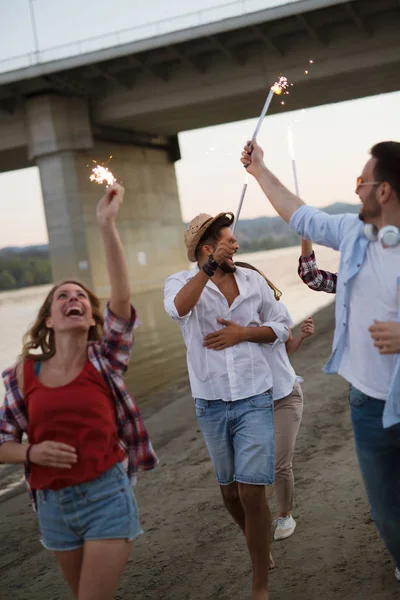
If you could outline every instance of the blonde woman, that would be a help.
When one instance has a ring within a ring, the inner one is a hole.
[[[96,210],[104,245],[111,288],[111,295],[103,322],[98,298],[85,286],[73,280],[66,281],[52,288],[39,311],[36,321],[25,337],[22,355],[19,363],[3,373],[6,394],[4,406],[0,410],[0,462],[12,464],[25,463],[27,481],[38,517],[42,545],[54,553],[71,591],[77,600],[112,600],[135,537],[141,533],[137,507],[131,484],[138,469],[152,469],[157,461],[139,413],[122,379],[128,365],[136,314],[130,303],[131,294],[126,263],[115,220],[123,200],[124,190],[119,184],[109,187]],[[128,474],[121,462],[128,457]],[[29,444],[21,444],[23,434],[27,435]]]

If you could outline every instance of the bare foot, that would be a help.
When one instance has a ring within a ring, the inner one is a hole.
[[[273,558],[271,552],[269,555],[269,568],[270,570],[275,568],[275,562]]]

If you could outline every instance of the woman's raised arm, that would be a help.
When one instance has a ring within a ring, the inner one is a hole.
[[[105,194],[98,204],[97,211],[97,217],[99,222],[105,250],[107,265],[111,288],[110,303],[111,311],[118,317],[128,320],[131,316],[131,291],[129,281],[127,264],[119,234],[116,227],[116,218],[123,201],[125,189],[119,184],[115,182],[112,186],[108,187]]]

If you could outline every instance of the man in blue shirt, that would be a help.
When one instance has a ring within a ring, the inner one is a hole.
[[[263,163],[263,151],[257,144],[248,142],[242,154],[242,162],[258,182],[275,209],[301,237],[341,251],[336,297],[336,324],[332,353],[324,370],[328,373],[338,373],[350,383],[349,398],[357,455],[376,526],[396,564],[395,577],[400,581],[400,356],[399,352],[400,306],[400,143],[384,142],[374,146],[361,174],[357,179],[356,190],[362,204],[359,215],[329,215],[317,209],[305,205],[303,201],[284,187]]]

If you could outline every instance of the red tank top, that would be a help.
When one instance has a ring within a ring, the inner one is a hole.
[[[69,384],[59,387],[47,387],[41,383],[35,373],[35,363],[32,359],[24,362],[24,394],[28,417],[28,438],[31,445],[46,441],[54,441],[66,443],[76,448],[78,459],[71,469],[63,469],[31,464],[30,484],[33,489],[50,489],[55,490],[95,479],[117,462],[123,460],[123,452],[118,443],[115,410],[110,391],[102,377],[88,359],[80,374]]]

